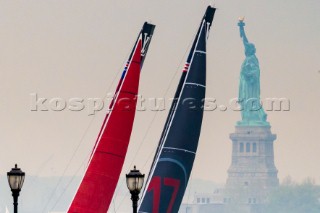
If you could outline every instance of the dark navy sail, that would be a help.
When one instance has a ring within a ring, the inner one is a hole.
[[[194,161],[199,139],[203,114],[204,101],[205,95],[206,71],[206,43],[213,18],[216,8],[208,7],[200,26],[193,44],[180,80],[165,126],[160,139],[158,149],[155,156],[147,182],[139,210],[140,213],[146,212],[151,213],[174,213],[178,212],[187,185]]]

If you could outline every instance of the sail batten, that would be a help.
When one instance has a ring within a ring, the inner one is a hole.
[[[189,54],[179,82],[178,87],[165,124],[151,168],[147,182],[139,209],[139,213],[156,213],[161,212],[174,213],[178,212],[190,175],[197,150],[201,128],[205,95],[206,83],[206,43],[214,15],[215,9],[209,6],[202,20]]]
[[[146,22],[139,34],[116,89],[114,96],[104,120],[96,141],[84,176],[67,213],[106,213],[108,209],[119,178],[126,154],[133,125],[133,121],[135,115],[140,73],[144,59],[145,59],[155,26]]]

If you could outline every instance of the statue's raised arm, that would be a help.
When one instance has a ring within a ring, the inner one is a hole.
[[[239,21],[238,24],[240,32],[240,36],[243,40],[244,45],[246,45],[247,42],[248,44],[248,40],[246,36],[244,28],[245,24],[244,21],[244,17],[240,18],[239,17]]]
[[[239,18],[238,26],[239,26],[240,33],[240,37],[242,38],[245,50],[245,53],[246,57],[250,56],[255,55],[256,50],[254,44],[249,42],[244,29],[245,24],[244,22],[244,18]]]

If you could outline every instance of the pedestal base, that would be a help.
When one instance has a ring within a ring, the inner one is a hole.
[[[271,133],[270,126],[236,126],[235,133],[230,134],[230,138],[232,141],[233,146],[232,151],[232,163],[228,171],[228,177],[224,195],[230,205],[234,204],[239,205],[249,206],[258,204],[262,205],[267,203],[268,193],[280,184],[277,175],[277,170],[274,163],[274,158],[273,143],[276,138],[276,135]],[[245,208],[246,209],[252,209],[251,207]],[[244,211],[248,213],[252,211]]]

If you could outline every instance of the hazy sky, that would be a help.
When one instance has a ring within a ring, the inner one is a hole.
[[[74,112],[67,110],[59,112],[51,111],[31,111],[32,94],[37,93],[39,97],[51,99],[57,97],[67,100],[76,97],[85,99],[92,98],[102,98],[109,92],[113,92],[125,62],[143,22],[148,21],[157,25],[142,72],[139,93],[146,98],[173,97],[189,49],[204,12],[210,1],[172,0],[157,1],[153,0],[104,0],[85,1],[81,0],[53,0],[5,1],[1,0],[0,5],[0,132],[0,174],[4,175],[17,162],[28,175],[50,176],[73,175],[82,175],[106,111],[102,111],[93,116],[88,116],[88,111]],[[268,119],[277,138],[275,142],[275,161],[280,180],[289,175],[299,181],[311,176],[320,184],[320,109],[320,27],[319,0],[307,0],[302,2],[297,0],[231,0],[227,1],[215,0],[217,10],[207,46],[207,97],[215,98],[218,105],[222,104],[227,105],[230,99],[237,97],[240,66],[244,58],[243,48],[237,26],[238,16],[245,16],[246,30],[249,40],[256,45],[261,71],[261,98],[288,98],[292,104],[289,112],[268,112]],[[230,110],[224,111],[217,110],[204,113],[204,119],[198,151],[191,178],[199,178],[224,183],[231,160],[231,141],[228,135],[233,132],[235,123],[240,119],[240,113]],[[144,173],[148,172],[168,111],[156,112],[148,110],[137,113],[127,157],[123,169],[125,174],[135,163]]]

